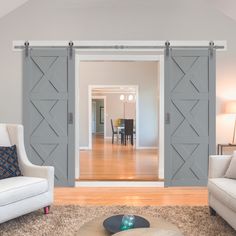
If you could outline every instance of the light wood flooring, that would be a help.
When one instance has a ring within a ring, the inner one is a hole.
[[[54,204],[59,205],[71,204],[86,205],[120,205],[141,206],[150,205],[155,206],[178,205],[199,206],[204,205],[208,205],[208,196],[207,189],[199,187],[191,188],[187,187],[161,188],[162,187],[156,188],[93,188],[78,187],[76,188],[55,188],[55,199]]]
[[[116,141],[112,146],[111,139],[105,139],[101,136],[97,135],[93,137],[93,146],[92,150],[84,150],[80,151],[80,176],[79,180],[103,180],[107,181],[112,180],[117,180],[121,181],[125,180],[140,181],[153,181],[158,180],[158,150],[137,150],[130,144],[126,146],[119,144]]]
[[[75,188],[55,188],[55,204],[58,205],[72,204],[85,205],[121,205],[140,206],[151,205],[155,206],[176,205],[182,205],[195,206],[208,205],[208,195],[207,188],[195,187],[196,188],[184,187],[165,188],[157,187],[148,188],[146,187],[135,188],[119,187],[112,188],[98,187],[77,187]],[[82,180],[157,180],[158,160],[157,150],[134,150],[131,145],[125,147],[117,144],[112,145],[110,140],[104,140],[100,137],[93,139],[93,151],[81,151],[80,156],[80,171]]]

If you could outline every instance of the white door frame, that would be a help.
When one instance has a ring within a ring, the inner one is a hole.
[[[92,96],[92,90],[96,88],[108,88],[127,87],[131,87],[135,88],[136,102],[136,142],[135,144],[136,148],[139,148],[139,86],[137,85],[118,85],[120,84],[114,85],[109,85],[105,84],[107,85],[89,85],[88,96],[89,94],[89,123],[89,149],[92,149],[92,138],[91,131],[92,127],[90,127],[91,122],[92,118],[91,109],[91,103],[90,101],[95,97],[99,99],[105,98],[104,103],[105,105],[106,100],[106,96]],[[106,109],[104,104],[104,115],[108,115],[107,114]],[[106,138],[106,128],[104,127],[104,138]],[[106,120],[106,116],[104,118],[104,126],[105,124]]]
[[[76,105],[75,119],[77,123],[76,126],[76,142],[77,152],[80,150],[79,141],[79,126],[78,122],[79,114],[79,66],[81,61],[155,61],[160,63],[159,70],[159,93],[160,98],[159,103],[159,151],[159,167],[158,171],[159,178],[164,179],[164,55],[143,54],[143,51],[137,49],[137,52],[133,51],[132,55],[130,54],[130,50],[122,50],[127,53],[122,55],[113,53],[108,55],[106,49],[100,50],[93,50],[93,54],[89,53],[89,54],[83,50],[76,50],[75,60],[76,68],[76,76],[75,80],[76,88],[76,100],[75,107]],[[79,153],[76,154],[76,179],[79,179],[79,175],[80,173],[79,168],[80,162],[79,157]],[[105,85],[99,85],[103,87]],[[137,53],[140,51],[140,54]],[[91,113],[91,109],[90,110]]]
[[[99,99],[104,100],[104,137],[105,139],[106,127],[106,96],[92,96],[92,90],[98,86],[93,85],[89,85],[88,92],[88,110],[89,126],[88,128],[89,132],[89,144],[88,146],[91,151],[92,147],[92,99]]]

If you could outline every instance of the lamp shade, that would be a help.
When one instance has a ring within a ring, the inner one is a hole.
[[[236,101],[228,101],[227,103],[226,101],[225,108],[225,113],[230,114],[236,114]]]

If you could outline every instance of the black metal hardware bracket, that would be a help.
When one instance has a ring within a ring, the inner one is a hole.
[[[165,42],[166,56],[170,55],[169,54],[170,46],[170,42],[168,41]]]
[[[28,57],[29,53],[29,42],[27,41],[26,40],[24,44],[25,50],[25,56]]]
[[[210,55],[213,56],[213,54],[215,46],[213,41],[210,41],[209,44]]]
[[[73,54],[73,48],[74,44],[73,41],[70,41],[68,45],[69,45],[69,57],[72,58]]]

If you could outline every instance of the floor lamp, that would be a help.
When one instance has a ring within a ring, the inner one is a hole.
[[[235,116],[234,127],[232,142],[232,143],[229,144],[235,144],[235,140],[236,124],[236,101],[230,101],[226,103],[225,108],[225,113],[229,114],[233,114]]]

